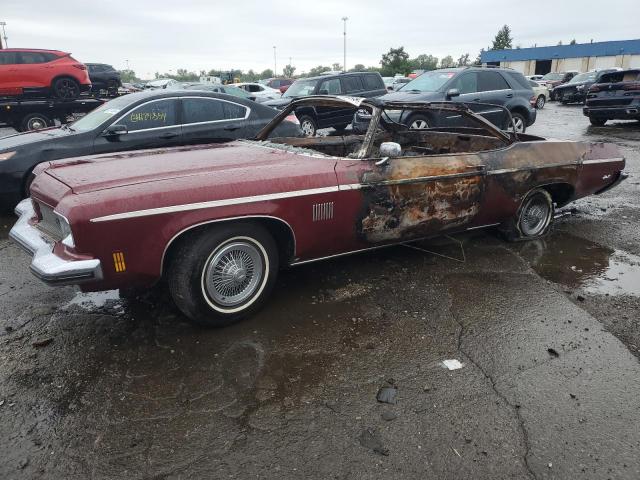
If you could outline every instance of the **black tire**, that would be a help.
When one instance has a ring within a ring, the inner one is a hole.
[[[604,126],[608,119],[604,118],[590,116],[589,118],[591,125],[596,126]]]
[[[49,127],[53,125],[53,121],[47,116],[43,114],[39,113],[32,113],[23,117],[20,123],[20,128],[18,129],[22,132],[25,132]]]
[[[317,125],[315,120],[311,116],[307,115],[302,115],[299,117],[300,127],[305,137],[312,137],[316,135],[317,131]]]
[[[503,234],[508,241],[519,241],[536,239],[545,236],[549,231],[553,222],[554,216],[554,204],[551,196],[548,191],[538,188],[528,193],[521,203],[515,216],[500,227]]]
[[[79,83],[75,80],[71,78],[67,77],[63,77],[55,80],[52,85],[52,89],[53,95],[57,98],[64,100],[73,100],[77,99],[80,95],[80,87]]]
[[[265,228],[253,223],[235,223],[212,227],[183,238],[174,250],[167,272],[167,279],[171,295],[177,307],[193,322],[206,327],[221,327],[229,325],[249,316],[261,308],[274,286],[279,266],[278,250],[275,241]],[[224,296],[235,290],[241,292],[232,296]]]
[[[545,105],[546,101],[545,95],[540,94],[536,100],[536,104],[535,105],[537,109],[543,109]]]
[[[433,122],[429,117],[423,114],[413,114],[408,120],[406,124],[409,129],[417,130],[421,130],[426,129],[431,127]]]
[[[525,133],[527,125],[527,120],[523,114],[516,112],[511,112],[511,115],[513,122],[506,126],[505,130],[514,131],[514,127],[513,123],[515,123],[517,128],[516,127],[517,133]]]

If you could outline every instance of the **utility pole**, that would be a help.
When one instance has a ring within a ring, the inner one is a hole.
[[[129,71],[129,60],[127,59],[125,60],[126,64],[126,70]]]
[[[277,63],[276,50],[276,46],[273,46],[274,56],[274,77],[278,76],[277,75]]]
[[[346,23],[348,19],[346,16],[341,18],[344,23],[343,36],[343,52],[344,56],[343,61],[343,71],[345,72],[347,71],[346,66],[346,34],[347,36],[346,29]]]
[[[7,39],[5,28],[6,24],[6,22],[2,21],[4,22],[0,22],[0,26],[2,27],[2,36],[4,40],[4,44],[3,46],[2,38],[0,38],[0,49],[7,48],[8,48],[8,44]]]

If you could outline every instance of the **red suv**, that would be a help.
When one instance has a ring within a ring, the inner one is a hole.
[[[20,49],[5,49],[0,51],[0,96],[11,96],[35,94],[50,96],[66,100],[77,99],[81,92],[91,90],[91,84],[86,66],[76,60],[68,53],[52,50]]]

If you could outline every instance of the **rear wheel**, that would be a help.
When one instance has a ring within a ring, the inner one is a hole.
[[[594,117],[590,116],[589,119],[591,124],[595,126],[604,126],[607,121],[607,119],[605,118]]]
[[[317,126],[313,118],[307,115],[302,115],[299,119],[301,129],[303,133],[306,137],[311,137],[315,136],[317,130]]]
[[[524,199],[516,215],[505,224],[501,228],[506,237],[510,241],[528,240],[542,237],[549,231],[554,217],[554,205],[551,195],[545,189],[535,189],[528,194]]]
[[[536,101],[536,107],[537,109],[541,109],[544,108],[546,101],[546,100],[545,96],[541,94],[542,95],[539,95]]]
[[[73,100],[78,98],[80,94],[80,87],[77,81],[71,78],[59,78],[54,81],[52,85],[52,89],[54,96],[60,99],[67,100]]]
[[[52,120],[47,116],[43,114],[37,113],[33,113],[25,116],[20,123],[20,131],[24,132],[46,128],[53,125]]]
[[[219,327],[228,325],[248,316],[258,310],[264,303],[274,285],[278,270],[278,253],[275,242],[269,233],[259,225],[248,223],[238,223],[209,229],[187,237],[177,246],[167,272],[169,288],[173,299],[180,310],[194,322],[204,326]]]
[[[506,130],[513,131],[517,133],[524,133],[526,129],[526,118],[521,114],[517,112],[511,112],[512,122],[508,126]]]

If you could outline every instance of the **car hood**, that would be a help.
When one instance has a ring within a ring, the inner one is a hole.
[[[583,86],[590,85],[594,83],[594,81],[584,81],[586,82],[566,83],[562,84],[555,87],[557,89],[571,88],[572,87]]]
[[[29,144],[57,139],[61,137],[66,137],[74,133],[70,130],[56,127],[37,131],[15,134],[0,139],[0,151],[10,151],[18,147]]]
[[[282,109],[290,103],[294,97],[288,97],[286,98],[281,98],[264,102],[261,104],[268,106],[278,109]]]
[[[211,180],[212,184],[220,179],[228,176],[230,180],[246,177],[267,178],[273,166],[282,162],[293,162],[290,154],[281,150],[268,148],[258,142],[236,141],[230,143],[143,150],[59,160],[48,164],[44,172],[64,184],[77,194],[85,193],[158,181],[175,180],[186,177],[214,175],[218,180]]]
[[[443,96],[441,92],[425,92],[407,91],[401,90],[399,91],[391,92],[378,98],[384,101],[399,101],[403,102],[406,101],[410,102],[415,101],[431,101],[442,100]]]

